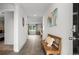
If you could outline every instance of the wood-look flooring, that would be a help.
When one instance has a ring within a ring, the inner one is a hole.
[[[44,55],[44,53],[42,49],[41,48],[41,37],[38,35],[30,35],[29,34],[28,39],[24,46],[19,53],[11,52],[9,53],[8,51],[7,55]],[[4,54],[5,54],[5,53],[4,52]]]
[[[19,54],[24,55],[44,55],[44,53],[42,49],[41,48],[41,37],[38,35],[30,35],[29,34],[28,39],[26,43],[22,49],[19,53]]]
[[[0,55],[6,55],[12,52],[13,52],[13,45],[6,45],[5,46],[4,41],[0,41]]]

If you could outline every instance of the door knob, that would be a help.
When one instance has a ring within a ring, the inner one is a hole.
[[[69,40],[73,40],[73,37],[69,37]]]
[[[76,38],[74,37],[69,37],[69,40],[76,40]]]

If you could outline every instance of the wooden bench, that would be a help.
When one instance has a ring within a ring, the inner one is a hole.
[[[58,45],[58,49],[57,50],[54,46],[48,47],[47,44],[49,44],[44,41],[46,40],[42,40],[42,47],[44,51],[46,54],[47,55],[53,55],[51,54],[56,55],[60,55],[61,53],[61,38],[57,36],[49,34],[47,35],[50,36],[50,37],[55,39],[55,41]]]

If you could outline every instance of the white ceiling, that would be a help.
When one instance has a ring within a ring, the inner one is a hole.
[[[35,24],[33,23],[38,24],[42,24],[42,21],[43,17],[39,17],[33,16],[35,17],[31,16],[26,17],[28,18],[28,24]]]
[[[40,17],[41,16],[43,16],[46,12],[50,6],[52,4],[50,3],[21,3],[21,5],[24,9],[26,13],[26,15],[31,16],[33,16],[35,14]]]
[[[20,5],[24,8],[25,12],[28,17],[29,22],[42,22],[42,18],[44,15],[48,10],[51,4],[52,3],[21,3]],[[38,16],[33,16],[33,15],[37,15]]]
[[[44,15],[48,10],[49,6],[50,8],[51,3],[20,3],[20,7],[21,5],[23,7],[25,11],[24,12],[26,13],[26,17],[27,15],[29,19],[32,20],[32,19],[37,21],[37,19],[39,23],[39,19],[41,22],[41,20]],[[13,8],[14,4],[7,3],[3,3],[1,4],[0,2],[0,11],[1,9],[5,9],[8,8],[6,9],[12,8],[10,9],[14,8],[14,6]],[[38,16],[33,16],[34,14]]]

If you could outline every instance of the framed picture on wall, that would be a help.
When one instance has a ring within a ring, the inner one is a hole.
[[[51,28],[52,24],[52,17],[49,17],[49,15],[47,21],[48,19],[47,23],[48,21],[48,26],[50,26]]]
[[[22,25],[24,28],[24,17],[22,17]]]
[[[53,12],[51,12],[52,16],[52,20],[53,26],[56,26],[56,22],[58,13],[58,8],[55,8]]]
[[[53,12],[50,13],[47,20],[48,20],[47,23],[48,21],[48,25],[49,27],[56,26],[56,23],[58,10],[56,7]]]

